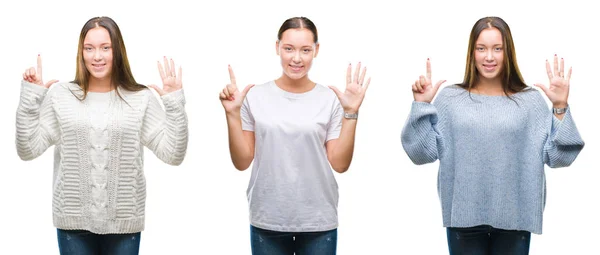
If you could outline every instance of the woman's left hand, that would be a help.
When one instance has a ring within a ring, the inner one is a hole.
[[[564,60],[565,59],[561,58],[560,67],[558,63],[558,58],[556,54],[554,57],[554,67],[552,71],[550,64],[547,60],[546,63],[547,74],[550,82],[550,86],[549,88],[544,85],[540,84],[534,84],[538,87],[544,91],[548,98],[552,103],[554,108],[562,108],[567,107],[570,83],[572,69],[571,67],[565,77],[564,70]]]
[[[164,69],[159,60],[157,62],[158,70],[161,77],[163,83],[163,87],[162,89],[155,85],[148,85],[156,90],[159,95],[162,96],[177,90],[182,89],[182,69],[180,66],[176,75],[174,62],[171,58],[169,62],[165,56],[164,59]]]
[[[352,68],[350,63],[347,70],[346,81],[347,85],[346,86],[345,92],[342,93],[337,87],[333,86],[328,87],[333,90],[337,96],[345,112],[352,113],[357,113],[361,105],[365,95],[365,93],[369,86],[371,79],[370,77],[365,83],[366,66],[359,75],[360,68],[362,64],[359,62],[356,68],[357,69],[352,77]]]

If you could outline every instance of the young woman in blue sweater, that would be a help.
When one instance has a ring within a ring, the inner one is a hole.
[[[438,179],[438,190],[443,212],[443,224],[447,229],[447,237],[450,254],[528,254],[531,233],[541,234],[546,192],[544,169],[544,163],[553,168],[570,166],[585,145],[576,128],[568,103],[571,69],[565,71],[564,60],[555,55],[553,66],[545,62],[550,86],[537,84],[554,106],[549,110],[541,92],[525,84],[518,68],[514,44],[509,27],[500,17],[486,17],[477,21],[471,30],[464,79],[462,83],[445,87],[431,104],[443,81],[433,84],[431,78],[431,65],[427,59],[427,73],[415,81],[412,87],[414,99],[410,113],[402,132],[403,148],[414,163],[420,165],[440,160]]]

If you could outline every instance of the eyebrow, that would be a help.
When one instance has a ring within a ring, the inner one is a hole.
[[[482,44],[476,44],[476,46],[486,46],[488,45]],[[492,46],[503,46],[503,44],[495,44]]]
[[[84,46],[92,46],[95,44],[89,43],[84,43]],[[99,45],[111,45],[111,43],[109,42],[104,42],[106,43],[102,43]]]
[[[300,46],[300,48],[312,48],[315,46],[313,45],[303,45],[305,46]],[[296,47],[294,45],[290,44],[284,44],[282,46]]]

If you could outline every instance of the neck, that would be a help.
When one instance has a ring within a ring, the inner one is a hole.
[[[114,89],[114,86],[112,86],[111,77],[107,77],[105,78],[99,79],[92,77],[91,76],[88,85],[88,91],[91,92],[108,92]]]
[[[491,95],[504,95],[502,80],[499,78],[488,79],[480,76],[479,80],[471,90],[471,92],[478,93],[476,94]]]
[[[313,89],[315,85],[315,83],[310,80],[307,75],[299,79],[292,79],[284,73],[281,77],[276,80],[275,81],[276,85],[282,89],[289,92],[294,93],[302,93],[307,92]]]

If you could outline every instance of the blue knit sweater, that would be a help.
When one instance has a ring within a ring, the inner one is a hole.
[[[471,93],[456,85],[442,88],[433,103],[413,102],[410,114],[403,129],[401,138],[403,147],[411,160],[418,165],[429,163],[440,160],[438,179],[438,193],[441,201],[444,227],[470,227],[484,224],[503,229],[528,231],[537,234],[541,234],[546,191],[544,165],[554,168],[570,166],[585,145],[568,110],[562,120],[557,119],[550,111],[540,92],[531,88],[513,95],[512,99],[505,96],[488,96]]]

